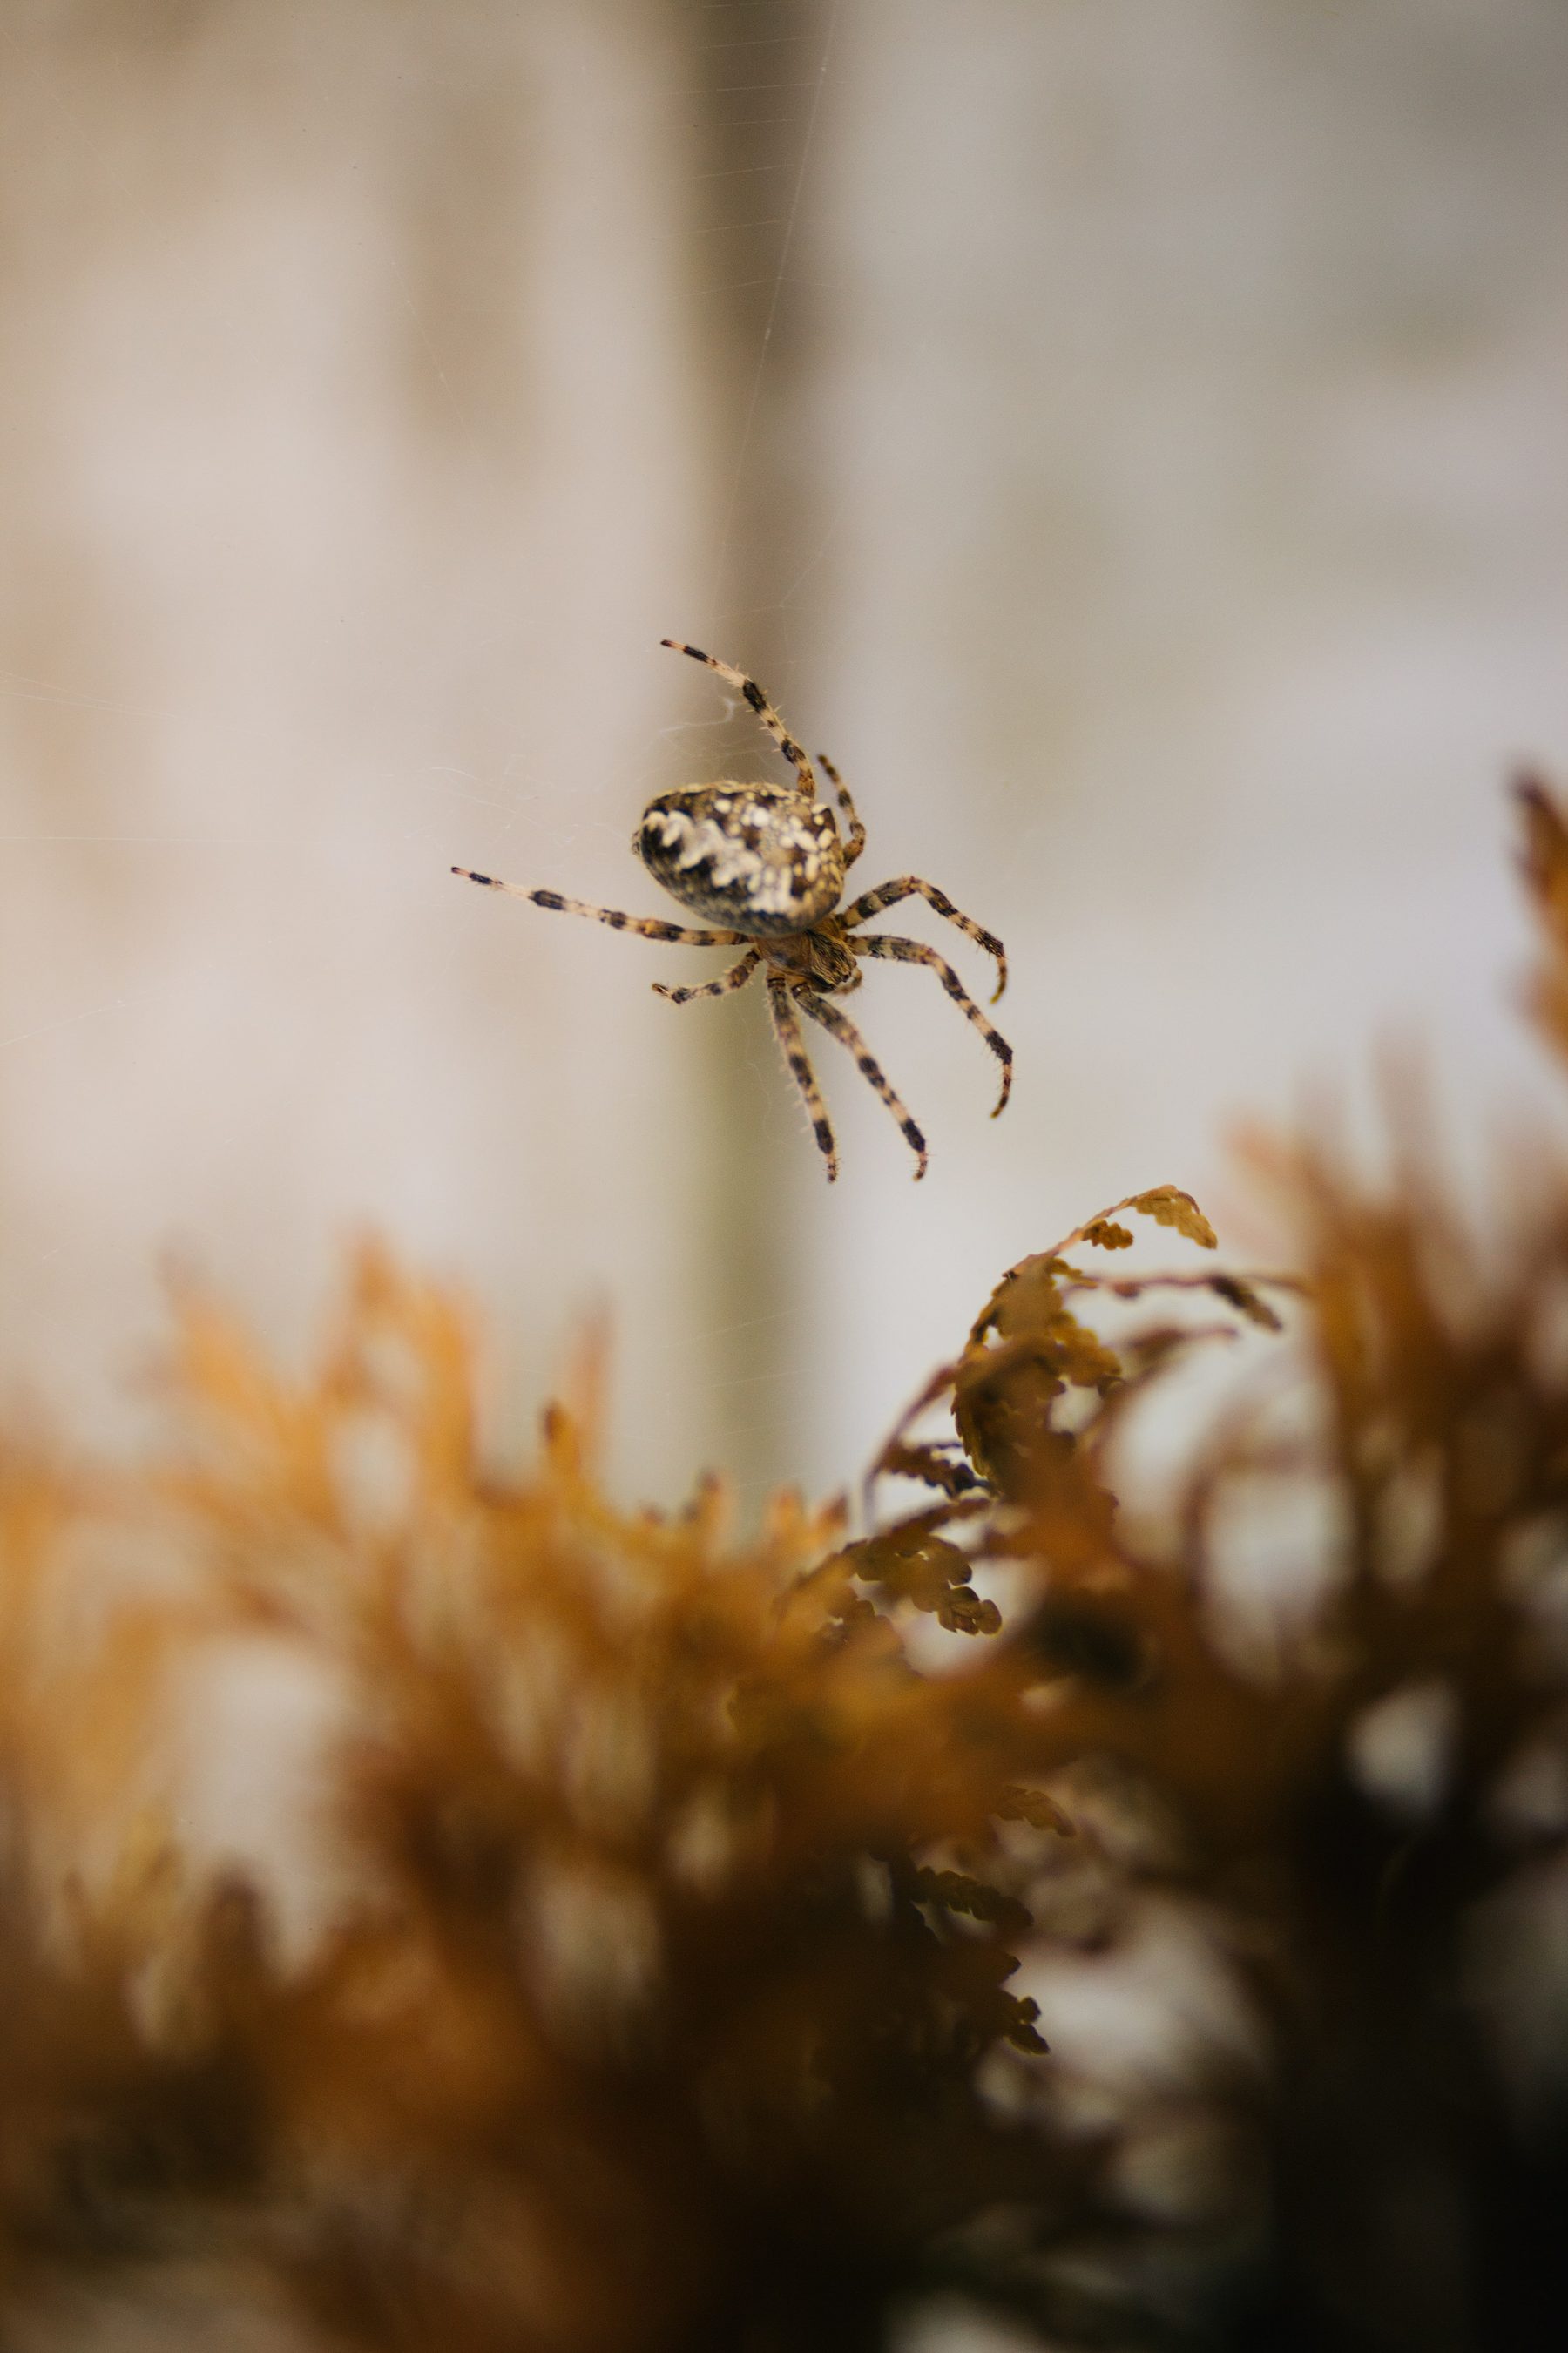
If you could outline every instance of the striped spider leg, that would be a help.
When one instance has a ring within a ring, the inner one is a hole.
[[[956,973],[935,951],[921,943],[899,935],[860,934],[851,943],[856,955],[926,965],[935,972],[943,988],[978,1030],[1002,1064],[1002,1092],[991,1116],[997,1117],[1008,1101],[1012,1081],[1013,1050],[971,997]]]
[[[766,983],[773,1023],[784,1060],[810,1117],[816,1144],[826,1163],[827,1181],[837,1180],[838,1166],[835,1138],[816,1076],[806,1052],[787,984],[781,975],[770,971]]]
[[[704,946],[747,944],[747,935],[735,930],[698,930],[589,904],[549,891],[529,888],[454,865],[450,871],[487,888],[534,903],[547,910],[568,913],[595,920],[616,929],[666,943]]]
[[[847,927],[855,927],[870,916],[917,894],[997,962],[999,977],[990,1002],[997,1003],[1005,989],[1007,977],[1005,953],[1001,941],[963,914],[943,892],[919,876],[906,874],[863,894],[841,913],[840,921]]]
[[[837,768],[825,754],[818,752],[817,760],[832,784],[849,828],[844,860],[846,873],[855,864],[865,848],[868,831],[859,818],[851,797]]]
[[[858,1070],[887,1107],[916,1157],[915,1181],[925,1176],[929,1160],[924,1137],[869,1051],[857,1028],[826,997],[806,987],[796,991],[795,1001],[805,1013],[831,1034],[851,1053]]]
[[[762,688],[744,673],[708,653],[687,643],[668,638],[659,640],[664,647],[682,653],[715,672],[740,693],[797,773],[801,791],[812,798],[816,797],[816,779],[810,757],[786,728]]]
[[[695,986],[673,986],[658,982],[652,983],[654,992],[679,1006],[703,999],[721,997],[745,986],[763,959],[763,950],[753,946],[721,976],[706,984]]]

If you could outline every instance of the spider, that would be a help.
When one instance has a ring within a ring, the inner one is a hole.
[[[889,959],[928,966],[1002,1063],[1002,1090],[993,1117],[1005,1106],[1011,1086],[1012,1051],[945,960],[912,938],[858,930],[867,918],[916,894],[997,961],[999,1000],[1007,981],[1002,942],[961,913],[942,891],[914,874],[889,881],[840,907],[847,875],[865,847],[866,831],[836,767],[819,754],[849,829],[845,842],[831,810],[818,798],[816,769],[758,685],[741,671],[692,646],[667,638],[660,643],[705,665],[741,693],[795,773],[791,786],[728,782],[668,790],[649,802],[631,842],[653,875],[684,907],[726,928],[698,930],[595,906],[454,866],[453,873],[552,911],[573,913],[653,940],[696,946],[742,945],[746,952],[719,978],[692,987],[654,983],[655,991],[678,1006],[727,995],[764,967],[773,1023],[785,1060],[806,1107],[830,1182],[838,1175],[835,1138],[796,1018],[803,1013],[844,1046],[896,1122],[916,1158],[916,1181],[927,1172],[925,1139],[853,1025],[833,1001],[861,985],[857,958]]]

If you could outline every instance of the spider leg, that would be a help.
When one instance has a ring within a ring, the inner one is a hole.
[[[654,991],[679,1006],[700,999],[721,997],[745,985],[762,959],[762,950],[753,948],[721,976],[707,984],[692,987],[675,987],[660,983],[653,983]]]
[[[834,764],[826,754],[818,753],[817,759],[833,786],[840,806],[848,823],[849,832],[845,862],[846,872],[856,862],[865,847],[867,838],[866,828],[859,818],[851,797]]]
[[[778,975],[769,974],[767,985],[773,1021],[786,1062],[811,1118],[817,1146],[826,1160],[829,1183],[837,1176],[837,1158],[833,1133],[813,1069],[805,1052],[800,1029],[785,982]]]
[[[760,686],[742,672],[706,652],[681,641],[662,639],[662,646],[683,653],[716,672],[740,692],[795,771],[803,792],[815,799],[817,789],[816,775],[809,756],[789,733]]]
[[[917,1158],[915,1178],[918,1182],[926,1173],[928,1157],[924,1138],[869,1051],[858,1029],[837,1008],[813,990],[802,989],[796,997],[796,1003],[854,1056],[858,1070],[888,1108]]]
[[[958,976],[934,951],[923,944],[897,935],[861,934],[850,942],[855,954],[922,965],[934,970],[946,992],[976,1028],[1003,1066],[1001,1095],[991,1116],[998,1115],[1008,1101],[1012,1081],[1013,1051],[965,989]]]
[[[732,930],[697,930],[650,918],[637,917],[618,911],[596,907],[548,891],[533,890],[454,865],[452,872],[486,887],[531,902],[551,911],[569,913],[599,921],[615,929],[668,943],[701,946],[743,944],[748,935]]]
[[[918,876],[907,875],[889,881],[862,895],[840,913],[840,922],[851,926],[913,895],[918,895],[997,962],[998,982],[991,1001],[997,1002],[1005,989],[1007,977],[1005,953],[1001,941],[963,914],[942,892]]]

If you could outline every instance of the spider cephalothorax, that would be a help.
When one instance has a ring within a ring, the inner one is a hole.
[[[998,962],[997,999],[1006,984],[1005,955],[1000,942],[964,915],[935,887],[912,874],[889,881],[839,908],[847,872],[864,848],[866,832],[834,765],[819,754],[848,827],[846,841],[831,809],[818,799],[815,767],[753,681],[694,647],[666,639],[664,643],[710,668],[742,693],[796,773],[790,786],[726,782],[665,792],[648,804],[632,844],[661,885],[682,904],[721,928],[700,931],[595,906],[455,867],[453,872],[551,910],[582,914],[642,936],[689,945],[742,945],[747,951],[721,978],[697,987],[653,986],[677,1005],[727,994],[765,965],[772,1018],[784,1057],[807,1107],[830,1181],[838,1170],[834,1138],[795,1015],[801,1010],[841,1042],[896,1120],[916,1157],[916,1179],[927,1169],[925,1141],[853,1026],[829,999],[859,986],[858,957],[926,964],[1004,1066],[998,1113],[1008,1101],[1013,1051],[936,952],[913,939],[858,930],[868,916],[917,894]]]

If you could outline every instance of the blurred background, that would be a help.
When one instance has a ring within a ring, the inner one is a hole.
[[[0,23],[0,502],[7,562],[0,606],[0,1380],[104,1442],[132,1432],[169,1256],[203,1270],[284,1350],[306,1346],[347,1239],[370,1226],[483,1303],[507,1435],[536,1410],[585,1315],[606,1306],[615,1333],[616,1482],[665,1502],[711,1462],[755,1498],[781,1474],[821,1489],[847,1480],[1009,1263],[1135,1187],[1185,1185],[1244,1240],[1224,1155],[1230,1124],[1361,1084],[1385,1040],[1419,1039],[1468,1117],[1530,1083],[1510,997],[1521,952],[1499,783],[1520,755],[1568,773],[1568,10],[1549,0],[11,0]],[[715,962],[480,894],[449,877],[453,861],[642,913],[673,913],[626,847],[643,803],[672,784],[778,774],[770,746],[664,634],[754,670],[800,734],[838,759],[871,829],[863,879],[922,872],[1009,944],[1015,1103],[992,1125],[993,1065],[926,974],[875,968],[853,1009],[931,1141],[929,1180],[827,1039],[814,1049],[841,1134],[843,1178],[829,1191],[755,992],[678,1012],[648,984],[709,976]]]

